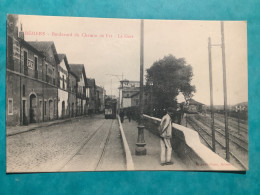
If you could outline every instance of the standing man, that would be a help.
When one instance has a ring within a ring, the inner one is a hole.
[[[131,111],[131,108],[128,108],[127,113],[127,117],[129,121],[130,123],[131,121],[132,115]]]
[[[120,111],[119,117],[120,116],[121,123],[125,122],[124,121],[124,118],[125,114],[124,116],[124,110],[122,108]]]
[[[173,114],[174,110],[173,108],[169,107],[167,110],[167,112],[163,117],[160,124],[159,129],[160,136],[161,154],[161,164],[162,166],[167,165],[171,165],[174,163],[171,161],[172,151],[171,141],[172,135],[172,126],[171,115]]]

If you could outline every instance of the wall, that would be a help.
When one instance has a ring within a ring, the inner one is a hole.
[[[61,89],[58,89],[58,118],[63,118],[68,116],[69,115],[68,104],[68,92]],[[64,106],[65,110],[63,112],[62,107],[62,102],[66,103],[65,104],[65,108]]]
[[[172,124],[173,130],[172,146],[174,150],[181,159],[188,169],[195,170],[215,170],[222,171],[229,170],[229,171],[233,170],[237,170],[235,167],[223,159],[200,142],[199,134],[195,131],[186,127],[173,123]],[[145,128],[150,131],[159,136],[158,130],[157,130],[161,120],[157,118],[148,116],[149,115],[144,115],[144,120]]]

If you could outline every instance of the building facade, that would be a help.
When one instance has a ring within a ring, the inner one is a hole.
[[[88,109],[87,103],[88,105],[86,94],[86,88],[87,84],[86,82],[87,80],[84,65],[82,64],[70,64],[69,66],[71,71],[75,74],[77,78],[76,93],[76,107],[77,111],[76,115],[78,116],[80,115],[87,114],[88,112],[87,107]]]
[[[134,81],[122,80],[121,83],[122,96],[121,101],[121,108],[134,107],[139,105],[139,99],[140,85],[139,81]]]
[[[96,88],[95,79],[87,78],[87,85],[86,90],[87,94],[87,98],[89,102],[88,107],[88,112],[89,114],[96,113]]]
[[[20,32],[18,37],[18,31],[17,27],[14,33],[8,33],[7,40],[7,54],[6,77],[6,124],[9,125],[28,125],[26,124],[53,120],[57,118],[57,82],[56,78],[57,74],[56,58],[53,55],[53,59],[48,58],[40,51],[31,44],[24,40],[24,33]]]
[[[104,111],[104,108],[105,104],[104,106],[105,100],[105,93],[106,93],[104,88],[99,86],[96,86],[96,108],[97,112],[101,113],[102,112]]]
[[[16,26],[13,31],[7,31],[7,52],[6,75],[6,125],[8,126],[25,125],[53,120],[60,118],[73,117],[86,114],[88,113],[89,103],[89,99],[93,99],[93,109],[95,109],[95,80],[94,81],[94,85],[88,85],[84,65],[82,64],[69,64],[66,55],[57,53],[54,42],[50,41],[35,41],[29,42],[24,40],[24,34],[21,30],[18,34],[18,29]],[[88,99],[86,93],[88,93]]]

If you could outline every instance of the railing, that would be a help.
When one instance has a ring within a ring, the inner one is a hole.
[[[194,130],[188,128],[174,123],[172,123],[173,138],[172,139],[172,146],[174,150],[177,154],[190,169],[199,170],[210,170],[233,171],[238,170],[234,166],[229,163],[218,155],[212,151],[200,142],[200,138],[198,133]],[[143,115],[144,123],[146,129],[159,136],[158,130],[157,130],[160,123],[161,119],[153,117],[147,115]]]

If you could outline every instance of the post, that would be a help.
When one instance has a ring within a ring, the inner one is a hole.
[[[211,117],[211,121],[212,137],[212,149],[215,153],[215,136],[214,119],[214,115],[213,98],[213,90],[212,73],[212,68],[211,51],[211,39],[209,36],[208,41],[208,47],[209,63],[209,74],[210,90],[210,101]]]
[[[237,110],[238,118],[238,134],[240,134],[240,107],[238,107],[238,112]]]
[[[110,87],[111,95],[111,99],[112,97],[112,77],[111,79]]]
[[[140,97],[139,106],[140,118],[138,126],[138,137],[136,145],[135,154],[138,155],[146,155],[146,150],[145,146],[146,144],[144,138],[144,133],[143,116],[143,63],[144,59],[143,58],[144,52],[143,54],[144,31],[144,22],[145,21],[141,20],[141,31],[140,48]]]
[[[119,99],[118,104],[118,114],[120,114],[120,92],[121,84],[120,84],[119,89],[119,97],[118,101]],[[119,82],[120,83],[120,80]]]
[[[228,125],[227,108],[227,93],[226,76],[226,71],[225,54],[225,48],[224,31],[224,23],[225,22],[221,21],[221,40],[222,52],[222,56],[223,74],[223,82],[224,100],[224,104],[225,122],[225,130],[226,148],[226,159],[229,163],[230,160],[229,149],[229,134]]]

